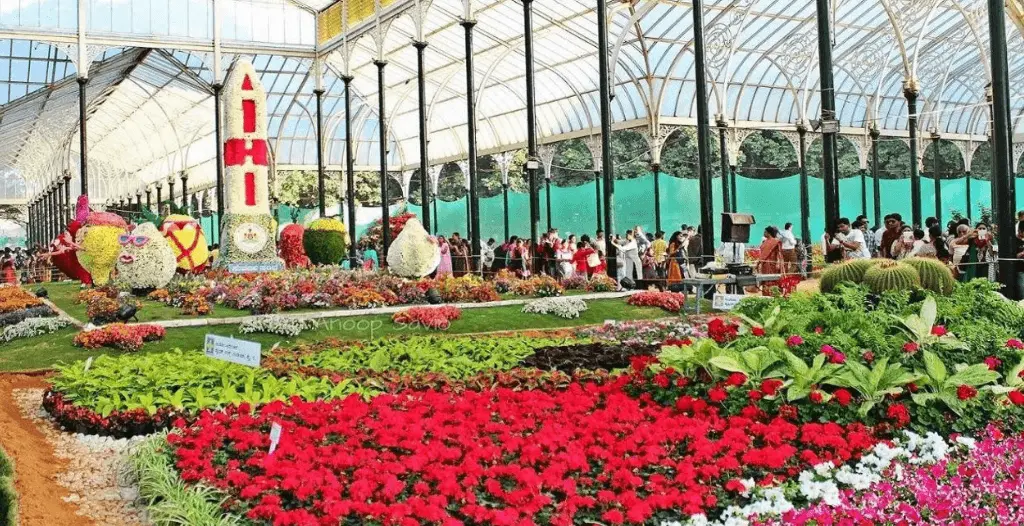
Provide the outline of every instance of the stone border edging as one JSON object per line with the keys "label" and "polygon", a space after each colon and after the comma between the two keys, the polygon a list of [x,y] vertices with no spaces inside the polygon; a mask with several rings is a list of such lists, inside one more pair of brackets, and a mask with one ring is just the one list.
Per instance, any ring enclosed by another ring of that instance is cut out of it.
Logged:
{"label": "stone border edging", "polygon": [[[281,313],[276,315],[289,318],[318,319],[342,318],[385,314],[392,314],[416,305],[405,305],[366,309],[344,309],[317,311],[298,313]],[[165,328],[199,327],[204,326],[235,325],[266,316],[264,314],[230,318],[202,318],[161,321],[150,321],[141,324],[150,325],[159,325]],[[465,303],[443,304],[457,307],[461,309],[470,309],[522,305],[539,298],[524,298],[482,303]],[[643,291],[636,290],[619,292],[595,293],[567,296],[584,300],[624,298]]]}

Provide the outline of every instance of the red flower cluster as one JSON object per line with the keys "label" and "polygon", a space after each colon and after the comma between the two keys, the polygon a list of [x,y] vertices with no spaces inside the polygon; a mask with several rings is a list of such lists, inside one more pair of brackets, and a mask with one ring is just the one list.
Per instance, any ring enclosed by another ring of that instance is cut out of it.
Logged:
{"label": "red flower cluster", "polygon": [[451,321],[458,320],[461,316],[461,310],[453,306],[444,306],[440,307],[414,307],[402,310],[394,314],[392,318],[393,322],[397,324],[419,326],[435,330],[444,330],[450,327]]}
{"label": "red flower cluster", "polygon": [[714,318],[708,322],[707,329],[708,336],[718,343],[726,343],[736,339],[738,335],[739,326],[735,323],[726,323],[722,318]]}
{"label": "red flower cluster", "polygon": [[43,407],[62,428],[73,433],[93,434],[123,438],[154,433],[169,428],[177,417],[175,412],[165,408],[158,409],[156,413],[151,415],[142,409],[122,412],[113,412],[105,417],[98,413],[65,400],[61,392],[47,391],[43,398]]}
{"label": "red flower cluster", "polygon": [[132,352],[140,350],[146,342],[159,341],[165,337],[165,330],[162,326],[137,324],[133,325],[128,325],[121,323],[116,323],[97,329],[78,333],[73,341],[75,346],[93,349],[104,347],[110,347],[125,351]]}
{"label": "red flower cluster", "polygon": [[629,305],[644,307],[659,307],[669,312],[678,313],[683,309],[686,301],[686,295],[682,293],[651,291],[644,291],[631,296],[626,300]]}
{"label": "red flower cluster", "polygon": [[[754,471],[765,473],[759,483],[780,482],[819,462],[848,462],[877,442],[864,426],[809,423],[801,426],[751,407],[738,416],[724,417],[699,399],[684,411],[629,396],[623,389],[628,377],[602,385],[573,383],[560,392],[497,390],[482,392],[444,393],[430,391],[378,396],[369,401],[356,396],[330,402],[273,402],[255,414],[247,405],[202,414],[195,424],[169,436],[183,480],[206,483],[229,492],[232,508],[253,520],[274,524],[333,525],[346,523],[401,525],[440,524],[444,525],[483,524],[507,526],[543,523],[560,526],[600,521],[606,524],[640,524],[660,518],[713,511],[730,503],[719,488]],[[273,456],[268,453],[270,424],[281,424],[283,435]]]}
{"label": "red flower cluster", "polygon": [[830,345],[826,344],[821,346],[820,352],[826,355],[829,359],[830,363],[837,364],[841,364],[845,363],[846,359],[845,354],[837,350]]}

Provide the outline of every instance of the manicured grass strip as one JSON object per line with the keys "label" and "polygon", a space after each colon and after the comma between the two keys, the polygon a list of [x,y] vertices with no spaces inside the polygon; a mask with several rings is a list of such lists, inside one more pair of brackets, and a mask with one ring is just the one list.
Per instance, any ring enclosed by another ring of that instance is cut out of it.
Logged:
{"label": "manicured grass strip", "polygon": [[227,526],[243,524],[238,517],[224,511],[221,507],[227,496],[216,490],[203,485],[186,485],[174,468],[169,446],[166,441],[166,433],[159,433],[139,444],[129,459],[131,471],[138,480],[140,496],[146,502],[149,519],[155,524],[185,524],[195,526]]}
{"label": "manicured grass strip", "polygon": [[0,447],[0,526],[16,526],[18,523],[18,498],[14,484],[14,466],[13,461]]}
{"label": "manicured grass strip", "polygon": [[[49,293],[48,299],[71,316],[84,323],[88,322],[87,311],[87,306],[76,301],[81,288],[79,282],[62,282],[43,285]],[[136,298],[144,307],[138,311],[137,316],[140,322],[159,321],[182,319],[194,319],[198,317],[183,315],[179,309],[162,303],[144,298]],[[218,305],[212,307],[211,317],[224,318],[250,316],[249,312]]]}
{"label": "manicured grass strip", "polygon": [[[329,338],[338,338],[347,340],[368,339],[404,335],[438,334],[422,328],[398,326],[391,321],[391,315],[366,315],[322,321],[319,329],[306,332],[292,340],[282,336],[267,334],[240,335],[237,325],[179,328],[168,329],[164,341],[147,343],[141,353],[163,352],[179,348],[185,350],[201,350],[207,333],[228,336],[234,335],[244,339],[261,342],[266,350],[279,341],[283,345],[304,341],[314,342]],[[579,319],[567,320],[553,316],[521,313],[522,305],[464,310],[462,318],[453,323],[447,334],[461,334],[513,330],[545,329],[600,324],[607,320],[657,319],[666,317],[667,313],[658,308],[628,306],[623,298],[588,301],[589,308]],[[83,360],[89,356],[121,353],[113,349],[89,350],[74,347],[72,343],[76,330],[66,329],[53,334],[19,340],[6,344],[0,344],[0,371],[26,371],[48,369],[57,363]]]}

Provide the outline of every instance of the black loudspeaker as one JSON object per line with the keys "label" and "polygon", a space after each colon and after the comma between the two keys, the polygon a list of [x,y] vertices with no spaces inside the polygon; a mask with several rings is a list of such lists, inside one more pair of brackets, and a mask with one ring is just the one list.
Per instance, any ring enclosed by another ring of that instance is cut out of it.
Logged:
{"label": "black loudspeaker", "polygon": [[634,280],[630,277],[625,277],[621,279],[620,283],[623,289],[628,290],[633,290],[636,286]]}
{"label": "black loudspeaker", "polygon": [[756,222],[754,216],[749,214],[729,213],[722,213],[722,223],[721,242],[744,243],[748,243],[750,235],[750,227]]}

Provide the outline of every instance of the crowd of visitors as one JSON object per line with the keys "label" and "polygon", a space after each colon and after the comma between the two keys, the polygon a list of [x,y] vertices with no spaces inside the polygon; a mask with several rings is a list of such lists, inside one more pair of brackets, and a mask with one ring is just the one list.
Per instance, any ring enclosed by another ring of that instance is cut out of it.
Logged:
{"label": "crowd of visitors", "polygon": [[24,284],[47,282],[53,280],[53,270],[45,250],[40,244],[26,249],[22,247],[5,247],[0,258],[0,275],[2,275],[2,282],[7,284],[26,283]]}

